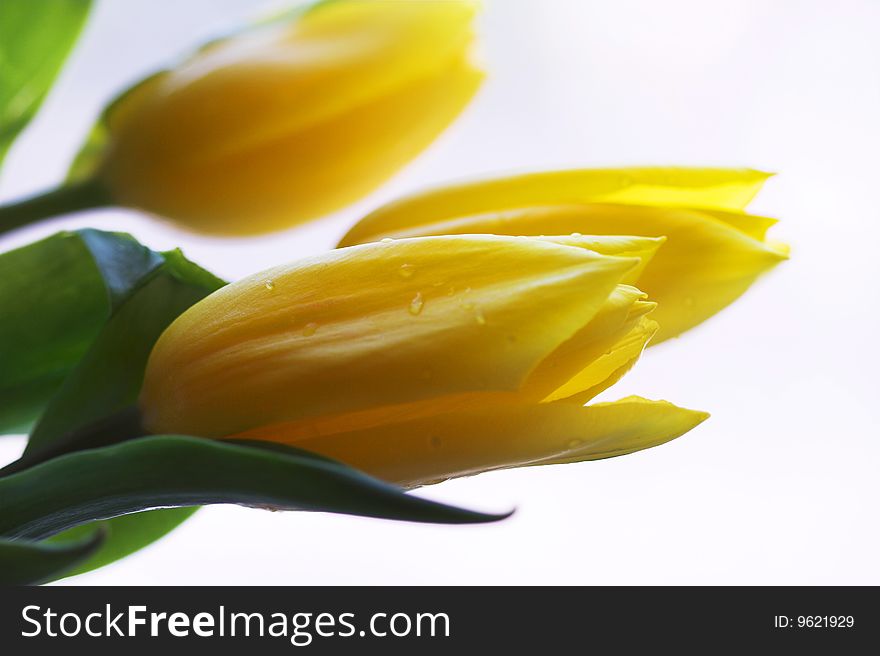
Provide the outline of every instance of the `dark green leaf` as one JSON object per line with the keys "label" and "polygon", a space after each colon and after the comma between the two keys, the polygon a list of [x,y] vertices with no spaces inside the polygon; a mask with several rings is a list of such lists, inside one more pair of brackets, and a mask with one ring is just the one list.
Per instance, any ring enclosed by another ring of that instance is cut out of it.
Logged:
{"label": "dark green leaf", "polygon": [[469,523],[494,521],[508,516],[475,512],[421,499],[339,463],[295,449],[265,448],[185,436],[151,436],[62,456],[0,479],[0,535],[15,538],[41,539],[81,524],[152,508],[227,503],[281,510],[306,510],[332,512],[400,520],[443,523]]}
{"label": "dark green leaf", "polygon": [[24,540],[12,540],[0,539],[0,585],[12,585],[35,584],[55,579],[71,571],[73,567],[87,559],[100,548],[103,537],[102,531],[91,529],[77,539],[61,543],[35,542]]}
{"label": "dark green leaf", "polygon": [[0,4],[0,163],[17,136],[35,115],[78,37],[91,6],[91,0],[3,0]]}

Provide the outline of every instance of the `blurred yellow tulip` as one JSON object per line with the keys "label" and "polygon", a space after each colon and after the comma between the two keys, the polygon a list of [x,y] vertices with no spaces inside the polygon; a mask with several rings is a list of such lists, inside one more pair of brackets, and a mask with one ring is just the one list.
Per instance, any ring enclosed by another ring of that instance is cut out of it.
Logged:
{"label": "blurred yellow tulip", "polygon": [[660,326],[654,344],[684,332],[709,318],[742,295],[758,276],[788,257],[786,246],[766,239],[766,232],[776,220],[743,212],[770,174],[746,169],[631,168],[543,172],[460,184],[419,193],[379,208],[354,226],[340,242],[340,247],[381,239],[430,235],[487,233],[506,235],[532,235],[578,233],[598,235],[636,235],[668,238],[666,242],[636,281],[659,305],[653,316]]}
{"label": "blurred yellow tulip", "polygon": [[92,140],[74,166],[73,179],[96,178],[112,202],[162,215],[195,231],[230,235],[259,233],[281,229],[341,208],[372,191],[426,147],[464,109],[484,77],[470,59],[476,3],[464,1],[426,1],[336,0],[321,2],[290,20],[272,22],[210,43],[180,65],[143,80],[110,106]]}
{"label": "blurred yellow tulip", "polygon": [[146,428],[154,433],[184,433],[216,438],[256,439],[281,442],[329,456],[408,488],[493,469],[588,460],[620,455],[660,444],[687,432],[706,418],[707,414],[636,397],[584,407],[585,403],[612,384],[633,365],[657,327],[647,316],[656,305],[631,285],[663,240],[633,237],[515,237],[480,235],[389,240],[341,249],[269,270],[225,287],[184,312],[161,336],[149,359],[140,405]]}

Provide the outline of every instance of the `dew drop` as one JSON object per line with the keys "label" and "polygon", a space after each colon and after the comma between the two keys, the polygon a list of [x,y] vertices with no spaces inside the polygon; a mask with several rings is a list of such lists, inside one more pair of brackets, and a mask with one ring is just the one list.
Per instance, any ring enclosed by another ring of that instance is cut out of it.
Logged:
{"label": "dew drop", "polygon": [[574,440],[570,440],[567,444],[567,448],[570,449],[575,449],[583,445],[583,441],[579,439],[572,439]]}
{"label": "dew drop", "polygon": [[385,237],[380,240],[382,244],[383,243],[390,243],[394,241],[394,239],[389,237]]}
{"label": "dew drop", "polygon": [[303,328],[303,335],[307,336],[311,336],[315,334],[318,328],[318,324],[314,322],[308,322]]}
{"label": "dew drop", "polygon": [[273,280],[269,279],[268,279],[264,281],[264,285],[267,290],[272,290],[275,288],[275,284]]}
{"label": "dew drop", "polygon": [[411,264],[402,264],[399,269],[399,274],[402,278],[406,279],[410,278],[414,275],[415,271],[415,267]]}
{"label": "dew drop", "polygon": [[415,296],[410,303],[408,310],[410,314],[414,316],[420,314],[423,308],[424,304],[424,300],[420,291]]}
{"label": "dew drop", "polygon": [[574,238],[579,238],[583,236],[582,233],[577,232],[573,232],[570,236]]}

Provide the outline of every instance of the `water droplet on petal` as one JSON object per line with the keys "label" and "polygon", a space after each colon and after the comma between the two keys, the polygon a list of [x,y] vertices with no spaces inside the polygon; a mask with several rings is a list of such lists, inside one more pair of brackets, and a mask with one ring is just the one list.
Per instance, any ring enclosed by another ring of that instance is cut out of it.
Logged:
{"label": "water droplet on petal", "polygon": [[574,440],[570,440],[567,444],[567,448],[570,449],[575,449],[583,445],[583,440],[577,439],[572,439]]}
{"label": "water droplet on petal", "polygon": [[415,271],[415,267],[411,264],[402,264],[399,269],[399,274],[402,278],[406,279],[410,278],[414,275]]}
{"label": "water droplet on petal", "polygon": [[311,336],[315,334],[318,328],[318,324],[314,322],[308,322],[303,328],[303,336]]}
{"label": "water droplet on petal", "polygon": [[389,237],[385,237],[380,240],[382,244],[383,243],[390,243],[394,241],[394,239]]}
{"label": "water droplet on petal", "polygon": [[573,232],[570,236],[574,238],[579,238],[583,236],[582,233],[577,232]]}
{"label": "water droplet on petal", "polygon": [[272,290],[275,288],[275,284],[273,280],[269,279],[268,279],[264,281],[264,285],[267,290]]}
{"label": "water droplet on petal", "polygon": [[424,304],[424,300],[420,291],[415,296],[410,303],[409,308],[409,313],[414,316],[420,314],[423,308]]}

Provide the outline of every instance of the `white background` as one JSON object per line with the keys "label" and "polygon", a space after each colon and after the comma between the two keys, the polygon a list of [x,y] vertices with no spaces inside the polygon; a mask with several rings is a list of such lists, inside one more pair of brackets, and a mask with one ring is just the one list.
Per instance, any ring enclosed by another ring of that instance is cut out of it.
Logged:
{"label": "white background", "polygon": [[[514,169],[635,164],[732,165],[779,171],[752,209],[782,218],[773,235],[793,244],[793,258],[760,281],[738,304],[685,337],[652,349],[606,399],[635,393],[713,412],[711,420],[672,444],[629,456],[600,462],[502,472],[427,488],[421,494],[486,510],[518,509],[513,519],[493,525],[466,527],[425,526],[329,515],[274,513],[230,507],[206,508],[166,539],[116,565],[69,581],[93,584],[542,584],[880,584],[878,396],[878,265],[880,162],[880,1],[635,1],[495,0],[481,19],[490,79],[472,107],[431,149],[376,195],[334,217],[288,233],[241,241],[194,237],[149,218],[118,210],[88,213],[15,233],[0,240],[3,251],[63,228],[86,226],[128,231],[157,249],[181,244],[192,258],[223,276],[235,277],[332,246],[345,229],[367,210],[403,192],[455,178]],[[9,157],[0,191],[4,200],[56,183],[98,110],[115,92],[216,32],[231,26],[266,3],[243,0],[103,0],[45,109]],[[0,439],[0,460],[11,460],[23,446],[23,439]]]}

